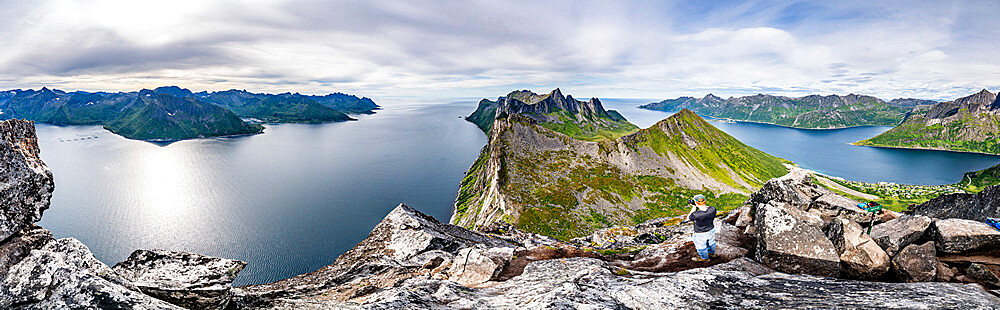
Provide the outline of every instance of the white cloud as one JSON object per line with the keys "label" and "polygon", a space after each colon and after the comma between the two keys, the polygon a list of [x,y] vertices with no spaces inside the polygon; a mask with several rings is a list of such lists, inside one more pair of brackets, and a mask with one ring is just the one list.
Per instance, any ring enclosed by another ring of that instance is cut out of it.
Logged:
{"label": "white cloud", "polygon": [[1000,90],[997,37],[1000,21],[982,12],[999,9],[993,2],[902,3],[820,2],[786,4],[760,1],[710,5],[688,2],[499,2],[493,1],[443,2],[216,1],[50,1],[3,3],[0,26],[0,88],[35,88],[46,85],[69,89],[132,90],[171,83],[198,90],[231,88],[312,93],[345,91],[367,96],[498,96],[514,88],[534,88],[541,91],[557,86],[580,96],[658,98],[713,93],[724,96],[763,93],[802,95],[809,93],[862,93],[886,97],[954,98],[984,87]]}

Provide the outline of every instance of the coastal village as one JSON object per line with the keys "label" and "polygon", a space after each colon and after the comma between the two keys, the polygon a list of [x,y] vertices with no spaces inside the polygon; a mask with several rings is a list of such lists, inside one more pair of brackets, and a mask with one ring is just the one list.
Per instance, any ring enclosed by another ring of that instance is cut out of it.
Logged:
{"label": "coastal village", "polygon": [[852,181],[837,177],[827,177],[830,179],[849,188],[865,193],[884,198],[905,199],[915,199],[926,198],[928,199],[942,195],[956,193],[967,193],[961,188],[957,184],[935,185],[916,185],[900,184],[889,182],[885,182],[869,183],[857,181]]}

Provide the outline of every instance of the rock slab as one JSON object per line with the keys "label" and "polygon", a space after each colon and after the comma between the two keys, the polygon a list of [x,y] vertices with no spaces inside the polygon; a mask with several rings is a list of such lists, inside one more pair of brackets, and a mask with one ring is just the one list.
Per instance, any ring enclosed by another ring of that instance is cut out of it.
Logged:
{"label": "rock slab", "polygon": [[756,250],[756,260],[768,267],[781,272],[833,277],[840,276],[840,258],[833,244],[825,235],[820,228],[823,222],[818,216],[801,210],[785,203],[757,205],[754,223],[755,228],[758,234]]}
{"label": "rock slab", "polygon": [[827,236],[831,241],[840,256],[842,276],[855,279],[875,279],[880,277],[888,271],[890,266],[890,258],[874,240],[864,232],[862,227],[855,222],[846,219],[836,218],[824,230]]}
{"label": "rock slab", "polygon": [[224,309],[231,297],[230,292],[232,280],[247,264],[241,261],[207,256],[193,253],[158,250],[137,250],[132,253],[128,259],[113,266],[114,273],[131,282],[142,292],[173,304],[191,309]]}
{"label": "rock slab", "polygon": [[923,237],[933,220],[925,216],[919,216],[903,215],[903,216],[875,226],[872,228],[871,237],[890,257],[894,257],[901,250],[912,243]]}
{"label": "rock slab", "polygon": [[120,283],[111,273],[111,269],[96,259],[83,244],[71,237],[51,242],[41,249],[32,250],[29,255],[10,268],[0,284],[0,308],[5,309],[19,308],[25,309],[183,309],[151,297]]}
{"label": "rock slab", "polygon": [[927,242],[921,245],[911,244],[898,253],[892,260],[892,269],[897,278],[905,282],[929,282],[934,280],[937,274],[937,270],[938,262],[936,256],[935,245],[931,242]]}
{"label": "rock slab", "polygon": [[471,247],[460,250],[451,266],[449,271],[450,279],[466,286],[472,286],[493,280],[497,280],[503,270],[512,258],[515,252],[514,248],[508,247],[491,248],[477,247]]}
{"label": "rock slab", "polygon": [[1000,231],[983,222],[961,219],[939,219],[934,222],[930,231],[937,245],[938,251],[945,253],[961,253],[980,250],[996,249],[1000,248]]}

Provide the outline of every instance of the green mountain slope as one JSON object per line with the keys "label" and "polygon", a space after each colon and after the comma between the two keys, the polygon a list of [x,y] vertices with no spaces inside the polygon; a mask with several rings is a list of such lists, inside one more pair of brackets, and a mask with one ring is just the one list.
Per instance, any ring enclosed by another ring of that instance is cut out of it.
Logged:
{"label": "green mountain slope", "polygon": [[882,126],[899,124],[912,107],[924,101],[913,99],[897,99],[887,103],[875,97],[851,94],[844,96],[831,95],[827,96],[813,95],[796,98],[758,94],[753,96],[735,97],[725,99],[709,94],[703,98],[683,97],[661,101],[640,106],[645,109],[669,111],[676,111],[682,109],[689,109],[701,115],[718,118],[765,123],[797,128],[820,129],[841,128],[859,126]]}
{"label": "green mountain slope", "polygon": [[956,184],[958,186],[971,193],[976,193],[980,192],[986,187],[1000,184],[1000,165],[996,165],[989,168],[977,171],[969,172],[965,173],[962,180]]}
{"label": "green mountain slope", "polygon": [[[201,105],[218,105],[231,110],[238,116],[258,119],[267,122],[289,122],[312,123],[354,120],[342,111],[354,113],[369,113],[379,108],[371,99],[340,93],[316,96],[286,93],[280,94],[260,94],[234,90],[210,93],[206,92],[193,93],[189,90],[175,86],[166,86],[147,91],[151,94],[163,94],[178,98],[191,98],[192,105],[199,107],[185,110],[185,115],[171,118],[166,117],[156,109],[143,110],[147,101],[141,98],[139,92],[65,92],[44,87],[39,90],[16,90],[0,91],[0,119],[20,118],[58,125],[102,124],[130,138],[164,140],[178,140],[191,138],[259,132],[259,126],[241,125],[230,121],[231,117],[222,111]],[[182,118],[212,120],[205,124],[197,125],[183,125]],[[177,124],[161,128],[156,127],[173,121]],[[154,117],[149,119],[142,119],[140,115]],[[205,115],[196,115],[191,113],[210,113]],[[184,110],[182,106],[175,106],[179,110]],[[137,106],[137,102],[145,103]]]}
{"label": "green mountain slope", "polygon": [[565,239],[581,236],[600,228],[616,225],[633,225],[649,219],[687,213],[686,199],[696,194],[708,195],[711,204],[722,210],[739,207],[749,194],[771,178],[782,176],[788,172],[783,160],[749,147],[714,127],[690,111],[684,110],[652,126],[623,136],[592,141],[580,140],[546,126],[538,116],[545,113],[497,113],[498,117],[488,127],[489,142],[463,179],[456,201],[452,223],[469,228],[476,228],[497,221],[506,221],[523,230]]}
{"label": "green mountain slope", "polygon": [[636,131],[638,127],[630,123],[616,111],[604,109],[598,98],[592,98],[586,102],[577,100],[570,96],[563,96],[560,89],[556,89],[549,93],[541,95],[525,90],[515,91],[495,101],[485,99],[481,100],[477,109],[465,119],[474,123],[485,132],[489,132],[495,118],[510,114],[519,114],[535,120],[542,126],[577,139],[592,141],[619,137]]}
{"label": "green mountain slope", "polygon": [[260,133],[263,129],[260,125],[244,123],[240,118],[230,111],[220,106],[200,101],[192,97],[179,97],[164,93],[158,93],[147,89],[139,92],[135,100],[126,107],[120,116],[104,124],[105,128],[112,132],[131,139],[168,141],[215,136],[219,136]]}
{"label": "green mountain slope", "polygon": [[858,145],[884,147],[929,149],[996,154],[1000,154],[1000,104],[996,95],[984,89],[979,93],[952,101],[939,103],[929,108],[920,110],[925,112],[912,114],[900,125],[875,137],[854,143]]}
{"label": "green mountain slope", "polygon": [[[226,107],[241,117],[255,118],[264,122],[287,123],[316,123],[354,120],[343,112],[320,103],[317,99],[331,102],[338,101],[333,98],[339,98],[347,96],[343,94],[322,96],[309,96],[287,93],[275,95],[250,93],[246,91],[234,90],[197,94],[198,98]],[[351,110],[358,113],[375,113],[370,111],[378,107],[364,109],[352,104]],[[349,96],[359,100],[356,96]]]}
{"label": "green mountain slope", "polygon": [[317,123],[354,120],[344,113],[318,103],[304,96],[267,95],[269,96],[255,96],[238,101],[238,104],[224,105],[239,116],[253,118],[266,122],[295,123]]}

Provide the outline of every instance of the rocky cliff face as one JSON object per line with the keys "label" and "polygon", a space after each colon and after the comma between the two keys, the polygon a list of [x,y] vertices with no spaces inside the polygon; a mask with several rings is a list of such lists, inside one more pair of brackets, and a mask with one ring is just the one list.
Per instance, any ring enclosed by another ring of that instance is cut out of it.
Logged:
{"label": "rocky cliff face", "polygon": [[[41,219],[43,211],[48,208],[53,188],[52,173],[38,156],[39,152],[33,122],[20,120],[0,121],[0,208],[0,286],[0,309],[66,309],[71,308],[94,309],[178,309],[182,306],[201,309],[223,309],[230,299],[229,289],[232,279],[243,266],[242,262],[227,260],[235,268],[221,269],[208,262],[223,260],[191,253],[163,252],[173,254],[160,257],[140,255],[146,251],[137,251],[132,257],[141,256],[147,259],[131,259],[113,269],[96,259],[85,245],[73,238],[54,239],[49,231],[34,224]],[[172,296],[203,296],[194,302],[180,302]],[[160,277],[148,277],[158,273]],[[206,291],[213,296],[205,296]]]}
{"label": "rocky cliff face", "polygon": [[577,100],[570,96],[564,96],[558,88],[549,93],[541,95],[525,90],[514,91],[494,102],[486,99],[481,100],[478,109],[465,119],[477,124],[484,132],[489,133],[495,119],[503,118],[507,115],[521,115],[532,119],[543,126],[561,132],[574,138],[592,141],[618,137],[635,131],[639,128],[626,121],[624,117],[614,110],[605,110],[599,99],[593,97],[588,101]]}
{"label": "rocky cliff face", "polygon": [[962,109],[969,113],[986,112],[991,111],[991,105],[996,99],[996,94],[992,93],[984,89],[978,93],[949,102],[944,102],[934,105],[923,117],[930,119],[940,119],[949,117],[958,114]]}
{"label": "rocky cliff face", "polygon": [[43,212],[48,208],[54,185],[52,173],[47,168],[39,157],[39,151],[33,122],[19,121],[2,121],[0,125],[0,200],[5,206],[0,212],[0,240],[6,239],[25,228],[31,224],[40,220]]}
{"label": "rocky cliff face", "polygon": [[968,194],[962,193],[943,195],[915,207],[910,210],[915,214],[938,218],[958,218],[979,221],[984,221],[987,217],[1000,218],[1000,186],[995,185],[985,188],[982,192],[975,194]]}

